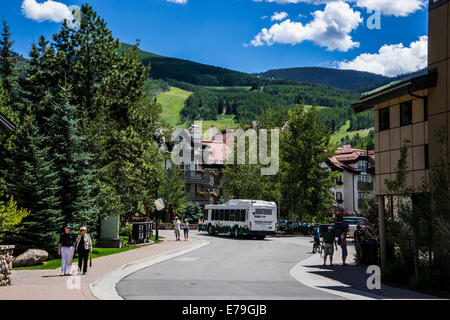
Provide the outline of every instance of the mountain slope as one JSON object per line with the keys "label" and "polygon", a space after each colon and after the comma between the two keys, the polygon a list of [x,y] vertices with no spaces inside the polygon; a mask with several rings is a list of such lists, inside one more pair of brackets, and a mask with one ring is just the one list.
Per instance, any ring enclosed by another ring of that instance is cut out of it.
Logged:
{"label": "mountain slope", "polygon": [[274,69],[258,74],[261,78],[284,79],[309,82],[320,84],[337,88],[346,89],[358,92],[364,92],[385,84],[391,81],[389,77],[387,77],[367,72],[363,72],[351,70],[344,70],[328,68],[314,67],[302,67],[298,68]]}
{"label": "mountain slope", "polygon": [[[142,54],[142,60],[145,65],[151,64],[151,78],[156,79],[175,80],[203,86],[249,86],[263,82],[256,76],[215,66],[207,65],[186,60],[161,56],[141,50]],[[131,46],[123,43],[121,50],[128,50]]]}
{"label": "mountain slope", "polygon": [[337,88],[346,89],[361,93],[366,92],[395,81],[401,81],[405,79],[418,76],[425,73],[426,69],[412,73],[393,77],[388,77],[381,75],[368,72],[364,72],[352,70],[343,70],[330,68],[312,67],[303,67],[299,68],[275,69],[258,74],[261,78],[294,80],[302,82],[303,81],[320,84]]}

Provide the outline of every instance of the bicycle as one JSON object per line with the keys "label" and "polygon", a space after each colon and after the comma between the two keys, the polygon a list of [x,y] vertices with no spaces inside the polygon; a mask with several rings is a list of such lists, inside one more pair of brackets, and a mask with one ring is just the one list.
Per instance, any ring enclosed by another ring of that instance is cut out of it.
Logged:
{"label": "bicycle", "polygon": [[321,254],[322,252],[322,244],[321,246],[320,241],[316,241],[316,239],[313,244],[313,253],[319,252],[317,253]]}

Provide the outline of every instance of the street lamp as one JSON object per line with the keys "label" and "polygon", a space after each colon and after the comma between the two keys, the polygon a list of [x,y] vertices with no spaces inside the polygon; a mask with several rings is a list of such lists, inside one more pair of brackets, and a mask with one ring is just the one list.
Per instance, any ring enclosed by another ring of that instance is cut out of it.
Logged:
{"label": "street lamp", "polygon": [[156,206],[155,215],[155,241],[159,241],[158,224],[158,207],[156,204],[158,197],[158,191],[160,183],[159,177],[158,179],[156,176],[155,185],[155,208]]}

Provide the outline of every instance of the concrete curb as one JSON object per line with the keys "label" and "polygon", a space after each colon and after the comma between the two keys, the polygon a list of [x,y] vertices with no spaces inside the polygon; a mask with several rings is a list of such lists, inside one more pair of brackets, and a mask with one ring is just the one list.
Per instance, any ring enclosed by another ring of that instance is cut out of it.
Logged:
{"label": "concrete curb", "polygon": [[[355,300],[376,300],[381,299],[388,300],[387,298],[355,289],[351,288],[349,285],[312,273],[318,271],[323,271],[323,269],[317,268],[306,268],[305,265],[316,265],[317,263],[312,262],[318,259],[313,255],[297,264],[288,271],[290,275],[299,282],[311,288],[342,297],[346,299]],[[333,287],[335,286],[346,287],[352,293],[333,290],[325,287]]]}
{"label": "concrete curb", "polygon": [[185,254],[197,250],[210,244],[208,241],[202,240],[199,243],[189,247],[170,251],[163,254],[126,264],[114,271],[106,274],[100,278],[89,284],[89,288],[94,296],[100,300],[125,300],[117,293],[116,286],[118,282],[127,276],[138,271],[153,265]]}

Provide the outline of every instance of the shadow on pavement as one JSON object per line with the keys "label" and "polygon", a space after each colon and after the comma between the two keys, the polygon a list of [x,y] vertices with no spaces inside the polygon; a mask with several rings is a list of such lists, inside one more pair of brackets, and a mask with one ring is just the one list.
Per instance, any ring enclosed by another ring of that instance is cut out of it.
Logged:
{"label": "shadow on pavement", "polygon": [[[333,267],[320,265],[308,265],[304,267],[308,268],[315,269],[307,272],[314,274],[333,280],[337,281],[343,284],[343,286],[335,285],[337,286],[321,286],[324,288],[349,293],[361,294],[361,291],[368,294],[368,296],[373,295],[381,296],[382,298],[391,299],[437,299],[434,297],[416,292],[388,286],[382,283],[381,285],[381,289],[374,289],[372,290],[367,287],[367,279],[372,274],[367,274],[366,271],[368,266],[364,266],[350,265],[344,266],[335,263]],[[316,270],[320,268],[320,272]]]}

